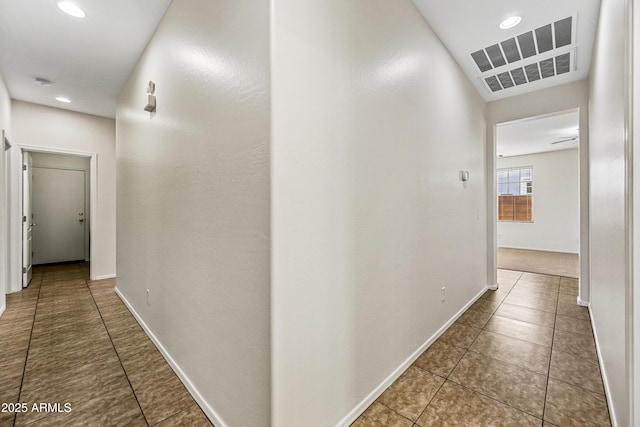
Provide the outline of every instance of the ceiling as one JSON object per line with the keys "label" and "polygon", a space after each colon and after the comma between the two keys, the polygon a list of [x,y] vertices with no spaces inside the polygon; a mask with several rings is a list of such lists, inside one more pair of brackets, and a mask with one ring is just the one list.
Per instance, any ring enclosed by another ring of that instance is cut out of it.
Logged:
{"label": "ceiling", "polygon": [[[72,0],[87,13],[84,19],[72,18],[58,9],[55,0],[0,0],[0,71],[13,99],[20,100],[107,117],[115,117],[115,100],[172,0]],[[600,0],[446,0],[413,0],[419,9],[485,100],[490,101],[584,79],[588,74]],[[509,46],[522,58],[525,46],[519,37],[549,24],[555,29],[554,23],[571,17],[569,43],[541,54],[518,60],[508,55]],[[498,53],[513,62],[502,65],[489,63],[489,69],[481,71],[471,55],[489,55],[488,61],[495,60],[496,47]],[[499,30],[501,20],[514,14],[522,15],[522,22],[511,30]],[[550,69],[562,70],[561,75],[535,80],[526,71],[533,66],[541,73]],[[50,80],[54,83],[46,88],[34,82],[36,76]],[[66,105],[55,100],[56,95],[68,97],[72,102]],[[510,80],[513,87],[507,87]]]}
{"label": "ceiling", "polygon": [[[60,11],[55,0],[0,0],[0,72],[13,99],[40,104],[107,117],[115,117],[116,99],[172,0],[74,0],[86,13],[86,17],[82,19],[72,17]],[[35,81],[36,76],[52,81],[52,85],[47,87],[40,86]],[[65,105],[55,100],[56,95],[70,98],[71,103]]]}
{"label": "ceiling", "polygon": [[[481,1],[465,0],[413,0],[415,4],[481,95],[488,102],[588,78],[599,9],[599,0],[485,0]],[[513,15],[521,16],[522,20],[516,27],[506,30],[498,28],[502,20]],[[482,69],[473,57],[478,58],[485,65]]]}
{"label": "ceiling", "polygon": [[496,152],[498,156],[506,157],[544,152],[579,148],[578,132],[579,128],[579,111],[574,111],[560,114],[541,116],[496,125]]}

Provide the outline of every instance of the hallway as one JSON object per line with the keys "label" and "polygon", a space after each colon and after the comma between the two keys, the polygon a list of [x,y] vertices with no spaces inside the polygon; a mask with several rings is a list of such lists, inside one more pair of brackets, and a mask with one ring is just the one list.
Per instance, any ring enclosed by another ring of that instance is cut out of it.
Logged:
{"label": "hallway", "polygon": [[410,427],[415,426],[542,426],[561,426],[580,425],[607,426],[610,421],[587,308],[576,305],[578,286],[576,279],[506,270],[498,270],[499,290],[487,292],[465,313],[390,387],[367,410],[352,426],[357,427],[384,426]]}
{"label": "hallway", "polygon": [[[0,412],[0,426],[71,426],[177,426],[181,425],[198,426],[211,425],[185,388],[113,290],[115,280],[89,281],[89,264],[79,263],[36,267],[31,284],[27,289],[7,296],[7,309],[0,322],[0,403],[27,403],[28,411],[18,413]],[[33,403],[61,404],[58,408],[50,408],[44,411],[33,411]],[[65,404],[70,403],[70,411],[65,411]]]}

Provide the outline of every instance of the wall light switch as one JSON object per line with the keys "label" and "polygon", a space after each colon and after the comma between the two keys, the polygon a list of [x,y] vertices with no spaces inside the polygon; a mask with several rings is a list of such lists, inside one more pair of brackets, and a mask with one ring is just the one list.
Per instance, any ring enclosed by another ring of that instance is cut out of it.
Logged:
{"label": "wall light switch", "polygon": [[470,176],[468,171],[461,170],[460,173],[460,180],[464,182],[469,181],[469,178]]}

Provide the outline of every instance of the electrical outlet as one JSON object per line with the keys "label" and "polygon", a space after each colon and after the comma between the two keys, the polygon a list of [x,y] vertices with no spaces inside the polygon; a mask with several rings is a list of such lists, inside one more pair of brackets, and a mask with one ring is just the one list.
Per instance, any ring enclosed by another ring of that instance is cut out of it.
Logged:
{"label": "electrical outlet", "polygon": [[444,286],[442,286],[441,291],[441,302],[445,302],[446,298],[446,287]]}
{"label": "electrical outlet", "polygon": [[151,306],[150,305],[151,303],[150,296],[150,289],[146,289],[146,295],[147,305]]}

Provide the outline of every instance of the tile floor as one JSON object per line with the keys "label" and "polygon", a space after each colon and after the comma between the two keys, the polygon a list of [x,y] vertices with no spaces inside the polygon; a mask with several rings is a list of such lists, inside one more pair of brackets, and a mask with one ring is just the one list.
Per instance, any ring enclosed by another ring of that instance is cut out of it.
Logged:
{"label": "tile floor", "polygon": [[[358,426],[519,426],[610,425],[608,412],[587,310],[576,305],[577,280],[555,276],[499,270],[500,290],[489,291],[449,328],[353,425]],[[45,403],[71,403],[72,412],[50,412],[0,413],[0,426],[123,426],[211,426],[205,416],[113,290],[114,280],[88,281],[88,264],[81,263],[36,268],[29,289],[8,296],[6,313],[0,319],[0,402]]]}
{"label": "tile floor", "polygon": [[[88,264],[79,263],[35,268],[33,280],[27,289],[7,296],[7,308],[0,320],[0,403],[24,402],[28,404],[29,411],[16,413],[0,412],[0,426],[212,426],[158,351],[114,292],[114,280],[88,281]],[[33,411],[33,403],[71,404],[71,412]]]}
{"label": "tile floor", "polygon": [[498,291],[488,291],[466,312],[393,383],[351,426],[357,427],[374,426],[414,427],[445,426],[611,426],[590,323],[588,310],[575,304],[579,286],[576,279],[507,270],[498,270]]}

